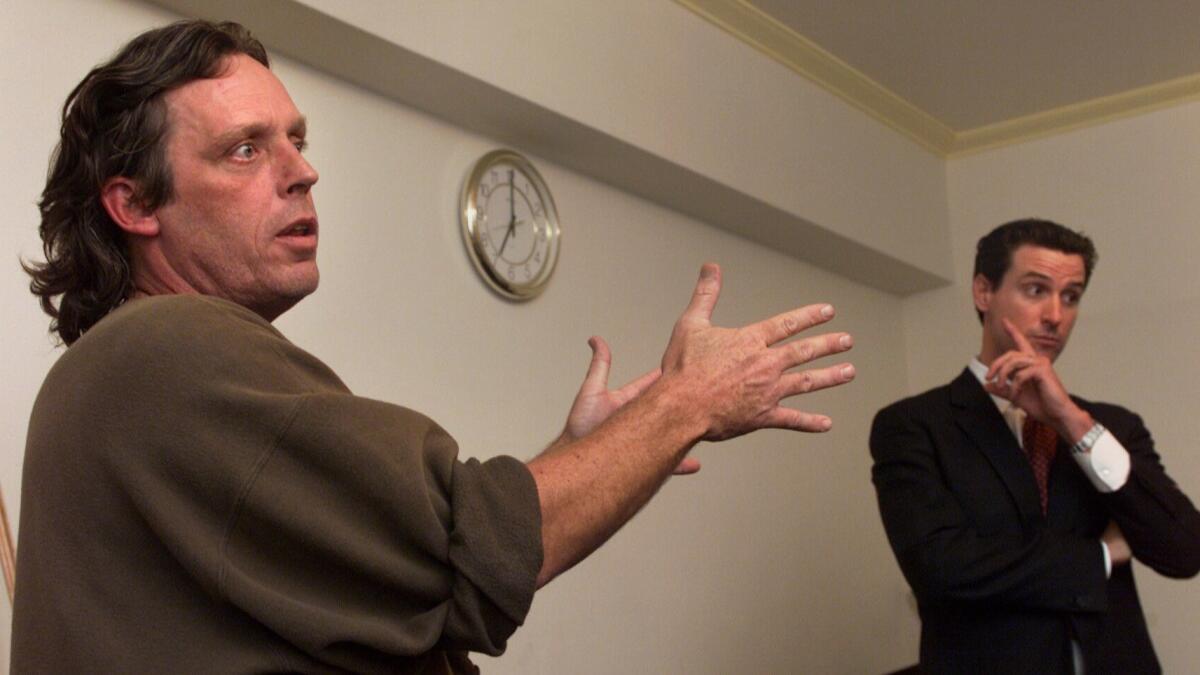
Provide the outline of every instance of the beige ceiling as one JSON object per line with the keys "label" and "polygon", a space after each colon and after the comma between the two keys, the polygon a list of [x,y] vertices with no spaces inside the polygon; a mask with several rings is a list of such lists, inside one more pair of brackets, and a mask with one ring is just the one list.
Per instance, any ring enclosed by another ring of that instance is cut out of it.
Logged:
{"label": "beige ceiling", "polygon": [[679,0],[683,5],[867,110],[945,154],[1008,142],[1200,97],[1200,0]]}

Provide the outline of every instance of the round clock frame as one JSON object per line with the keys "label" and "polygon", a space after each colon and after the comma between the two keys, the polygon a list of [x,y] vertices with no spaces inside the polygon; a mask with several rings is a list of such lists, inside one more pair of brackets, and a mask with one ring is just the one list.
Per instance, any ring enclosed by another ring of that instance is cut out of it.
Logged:
{"label": "round clock frame", "polygon": [[461,232],[471,261],[488,286],[505,298],[520,301],[530,300],[545,290],[558,262],[561,233],[556,206],[543,178],[530,161],[516,151],[501,149],[487,153],[475,163],[463,186],[460,201]]}

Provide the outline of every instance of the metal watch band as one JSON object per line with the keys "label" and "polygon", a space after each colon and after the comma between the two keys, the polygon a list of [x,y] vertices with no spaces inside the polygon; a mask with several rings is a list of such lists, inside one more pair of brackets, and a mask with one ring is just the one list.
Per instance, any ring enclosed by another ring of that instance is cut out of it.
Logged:
{"label": "metal watch band", "polygon": [[1098,422],[1091,427],[1079,441],[1070,448],[1072,454],[1080,454],[1090,452],[1097,440],[1107,429]]}

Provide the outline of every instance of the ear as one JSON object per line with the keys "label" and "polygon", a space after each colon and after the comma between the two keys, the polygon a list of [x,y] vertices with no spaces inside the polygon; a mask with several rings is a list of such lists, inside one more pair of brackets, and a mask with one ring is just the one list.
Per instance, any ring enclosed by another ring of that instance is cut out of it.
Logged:
{"label": "ear", "polygon": [[985,314],[988,312],[994,289],[989,279],[984,274],[977,274],[973,280],[972,290],[975,307],[978,311]]}
{"label": "ear", "polygon": [[121,176],[111,177],[102,187],[100,195],[102,204],[112,220],[127,234],[149,237],[158,236],[159,226],[155,213],[144,208],[138,196],[138,186],[134,180]]}

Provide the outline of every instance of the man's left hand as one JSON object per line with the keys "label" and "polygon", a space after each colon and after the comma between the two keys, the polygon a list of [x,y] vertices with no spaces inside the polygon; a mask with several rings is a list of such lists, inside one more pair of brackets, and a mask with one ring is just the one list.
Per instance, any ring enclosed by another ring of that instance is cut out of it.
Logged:
{"label": "man's left hand", "polygon": [[1115,521],[1110,521],[1102,535],[1101,539],[1108,548],[1110,559],[1112,566],[1124,565],[1129,563],[1132,557],[1132,552],[1128,543],[1119,527]]}
{"label": "man's left hand", "polygon": [[1095,424],[1090,415],[1073,402],[1054,369],[1050,358],[1037,352],[1026,337],[1006,319],[1002,319],[1003,326],[1017,347],[996,358],[988,369],[985,388],[992,394],[1007,399],[1026,412],[1030,417],[1053,427],[1061,437],[1072,443],[1082,437]]}
{"label": "man's left hand", "polygon": [[[611,364],[611,351],[602,337],[594,336],[587,342],[594,352],[585,378],[569,412],[564,430],[554,446],[571,442],[587,435],[628,402],[641,394],[661,376],[661,369],[656,368],[642,375],[618,389],[612,391],[608,387],[608,380]],[[700,461],[688,457],[683,459],[673,472],[677,474],[691,474],[700,470]]]}

